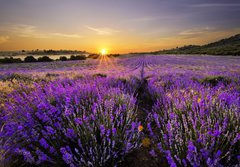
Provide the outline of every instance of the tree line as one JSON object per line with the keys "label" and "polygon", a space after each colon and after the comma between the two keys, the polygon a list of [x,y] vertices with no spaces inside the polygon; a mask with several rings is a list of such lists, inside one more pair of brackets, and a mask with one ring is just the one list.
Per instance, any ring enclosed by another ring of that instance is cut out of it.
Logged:
{"label": "tree line", "polygon": [[54,60],[47,56],[43,56],[38,58],[36,58],[33,56],[26,56],[23,61],[19,58],[8,57],[2,58],[0,59],[0,63],[5,64],[16,63],[33,62],[47,62],[60,61],[64,61],[81,60],[86,60],[87,57],[84,55],[71,55],[70,58],[64,57],[66,56],[61,56],[59,59],[55,60]]}

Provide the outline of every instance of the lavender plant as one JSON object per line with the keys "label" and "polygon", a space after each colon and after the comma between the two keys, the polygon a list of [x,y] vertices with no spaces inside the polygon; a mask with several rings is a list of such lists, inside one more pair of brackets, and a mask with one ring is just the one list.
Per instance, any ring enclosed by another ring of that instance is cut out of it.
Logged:
{"label": "lavender plant", "polygon": [[161,88],[162,95],[158,99],[153,107],[152,113],[149,116],[148,131],[153,143],[154,143],[155,147],[151,152],[152,155],[164,157],[170,166],[227,166],[236,165],[239,163],[240,127],[240,115],[239,111],[240,107],[240,93],[232,85],[225,87],[223,83],[212,89],[192,82],[188,80],[188,82],[179,82],[179,80],[172,83],[172,86],[164,91]]}
{"label": "lavender plant", "polygon": [[9,94],[9,101],[5,104],[4,117],[1,117],[4,121],[3,131],[0,133],[4,143],[5,156],[12,155],[22,155],[25,161],[31,164],[49,164],[52,166],[116,166],[121,162],[125,154],[140,146],[140,140],[141,132],[138,131],[139,122],[137,121],[136,114],[135,98],[130,94],[125,93],[121,88],[112,86],[101,78],[93,80],[69,80],[57,81],[42,85],[36,83],[34,90],[30,92],[27,87],[20,91]]}

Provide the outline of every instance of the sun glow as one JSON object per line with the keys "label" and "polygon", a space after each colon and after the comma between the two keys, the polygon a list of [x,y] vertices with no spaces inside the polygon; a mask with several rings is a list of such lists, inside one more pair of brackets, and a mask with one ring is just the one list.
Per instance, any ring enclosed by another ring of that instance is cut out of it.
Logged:
{"label": "sun glow", "polygon": [[103,50],[102,48],[100,52],[101,54],[102,55],[106,55],[108,53],[107,49],[103,48]]}
{"label": "sun glow", "polygon": [[102,71],[102,72],[106,70],[108,70],[114,67],[115,65],[115,58],[110,56],[112,55],[110,54],[109,53],[109,49],[103,48],[101,49],[100,49],[99,53],[100,53],[97,59],[98,60],[97,71]]}

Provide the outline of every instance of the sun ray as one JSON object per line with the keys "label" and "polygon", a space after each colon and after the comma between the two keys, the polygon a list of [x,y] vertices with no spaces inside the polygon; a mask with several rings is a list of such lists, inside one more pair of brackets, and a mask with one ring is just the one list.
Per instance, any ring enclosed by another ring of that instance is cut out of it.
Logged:
{"label": "sun ray", "polygon": [[115,61],[113,57],[112,57],[108,54],[108,50],[104,48],[100,50],[100,53],[97,60],[98,60],[97,71],[101,72],[104,71],[111,69],[114,67],[115,67]]}

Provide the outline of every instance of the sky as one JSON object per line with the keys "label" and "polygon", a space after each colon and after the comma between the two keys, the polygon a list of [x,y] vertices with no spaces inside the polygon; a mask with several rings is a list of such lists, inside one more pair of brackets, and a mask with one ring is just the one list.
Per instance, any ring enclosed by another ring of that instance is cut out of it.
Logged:
{"label": "sky", "polygon": [[234,35],[240,33],[240,0],[0,0],[0,50],[14,50],[55,49],[84,50],[96,53],[105,48],[111,53],[125,53],[132,52],[153,51],[191,44],[196,44],[201,45]]}

